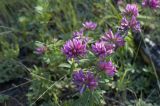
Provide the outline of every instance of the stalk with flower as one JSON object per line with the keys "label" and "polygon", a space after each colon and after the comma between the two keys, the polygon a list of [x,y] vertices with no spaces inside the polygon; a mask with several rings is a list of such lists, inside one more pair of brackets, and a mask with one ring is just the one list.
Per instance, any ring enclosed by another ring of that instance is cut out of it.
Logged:
{"label": "stalk with flower", "polygon": [[122,30],[117,30],[117,31],[114,35],[111,29],[107,32],[96,41],[90,44],[88,44],[88,40],[86,40],[87,38],[84,33],[85,32],[89,30],[93,31],[96,30],[97,25],[96,23],[91,21],[87,21],[82,24],[83,26],[80,30],[73,33],[73,38],[65,43],[63,47],[62,46],[62,51],[66,56],[67,58],[72,59],[70,58],[76,59],[87,58],[86,56],[90,50],[94,55],[97,60],[97,65],[95,67],[100,70],[94,70],[84,71],[83,67],[79,67],[82,69],[78,71],[74,71],[72,76],[73,82],[73,83],[79,91],[81,94],[87,89],[91,90],[91,91],[95,90],[98,86],[99,79],[100,77],[97,71],[103,70],[101,71],[105,73],[105,74],[111,77],[113,77],[117,71],[116,67],[112,61],[106,61],[106,58],[108,58],[113,55],[112,54],[116,52],[117,49],[124,46],[125,44],[125,39],[123,39],[127,36],[123,34],[126,34],[131,28],[131,30],[136,32],[141,31],[139,21],[137,21],[137,16],[139,15],[138,10],[138,8],[136,4],[127,4],[127,5],[123,13],[123,17],[121,21],[120,28]]}

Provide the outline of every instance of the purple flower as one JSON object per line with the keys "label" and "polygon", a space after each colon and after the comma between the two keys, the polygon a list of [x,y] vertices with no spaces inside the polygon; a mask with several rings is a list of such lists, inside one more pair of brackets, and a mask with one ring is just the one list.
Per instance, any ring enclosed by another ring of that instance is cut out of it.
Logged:
{"label": "purple flower", "polygon": [[160,1],[158,0],[143,0],[142,5],[142,6],[147,7],[147,6],[153,9],[156,9],[160,7]]}
{"label": "purple flower", "polygon": [[[136,32],[140,32],[141,31],[140,26],[140,22],[136,20],[136,18],[138,15],[138,8],[136,4],[127,4],[126,9],[125,7],[124,15],[126,15],[122,18],[121,22],[121,26],[120,26],[122,30],[126,31],[126,30],[130,28],[134,31]],[[125,18],[128,16],[131,16],[129,18]]]}
{"label": "purple flower", "polygon": [[134,31],[136,32],[140,32],[141,31],[140,22],[136,20],[136,17],[134,16],[133,15],[130,21],[129,21],[124,17],[122,18],[121,23],[121,29],[125,31],[126,30],[130,28]]}
{"label": "purple flower", "polygon": [[93,45],[92,46],[92,50],[96,55],[100,57],[104,57],[113,53],[114,51],[114,45],[109,44],[104,42],[97,42]]}
{"label": "purple flower", "polygon": [[133,16],[132,17],[129,24],[130,28],[134,30],[132,31],[139,31],[140,33],[141,29],[140,26],[140,22],[136,20],[136,18],[137,17]]}
{"label": "purple flower", "polygon": [[127,4],[127,5],[124,11],[124,15],[132,17],[130,16],[134,16],[137,17],[139,13],[138,12],[138,8],[136,4]]}
{"label": "purple flower", "polygon": [[100,69],[104,71],[107,75],[112,76],[114,76],[115,72],[117,71],[116,68],[111,61],[107,62],[100,62],[99,65]]}
{"label": "purple flower", "polygon": [[35,53],[39,55],[44,54],[46,52],[47,48],[46,46],[39,46],[41,47],[37,47],[35,50]]}
{"label": "purple flower", "polygon": [[123,0],[115,0],[116,4],[122,4],[123,2]]}
{"label": "purple flower", "polygon": [[125,31],[128,29],[129,25],[129,23],[127,19],[125,18],[127,17],[123,17],[121,21],[121,25],[120,28]]}
{"label": "purple flower", "polygon": [[108,30],[110,31],[106,32],[104,36],[102,36],[101,40],[104,41],[106,41],[112,44],[115,44],[117,46],[124,46],[124,42],[125,44],[124,39],[119,33],[117,33],[114,35],[112,31],[113,30]]}
{"label": "purple flower", "polygon": [[85,29],[81,28],[80,31],[77,31],[73,32],[73,38],[76,39],[82,40],[84,43],[88,43],[89,39],[88,37],[83,36],[84,30]]}
{"label": "purple flower", "polygon": [[77,31],[73,32],[73,38],[81,38],[83,35],[84,31],[83,27],[82,29],[79,30],[81,31]]}
{"label": "purple flower", "polygon": [[80,71],[76,71],[74,72],[72,78],[73,76],[73,82],[76,86],[78,90],[79,90],[81,94],[85,91],[86,88],[90,88],[88,89],[93,90],[97,87],[98,83],[97,80],[94,75],[94,74],[89,71],[86,72],[86,73],[82,70],[78,70]]}
{"label": "purple flower", "polygon": [[86,47],[86,43],[79,39],[74,39],[67,41],[64,45],[62,49],[62,51],[67,57],[68,58],[75,58],[79,56],[84,56],[87,52]]}
{"label": "purple flower", "polygon": [[88,29],[89,30],[95,30],[97,26],[97,24],[91,21],[86,21],[86,22],[82,24],[84,28]]}

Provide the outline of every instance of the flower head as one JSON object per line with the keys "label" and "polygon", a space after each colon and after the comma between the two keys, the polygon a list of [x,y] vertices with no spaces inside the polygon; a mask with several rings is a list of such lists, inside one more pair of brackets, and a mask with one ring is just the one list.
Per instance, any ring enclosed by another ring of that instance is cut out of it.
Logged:
{"label": "flower head", "polygon": [[83,36],[84,30],[85,29],[80,29],[80,31],[77,31],[73,32],[73,38],[81,38]]}
{"label": "flower head", "polygon": [[114,35],[112,31],[113,30],[108,30],[110,31],[106,32],[104,36],[102,36],[101,40],[104,41],[106,41],[112,44],[115,44],[117,46],[124,46],[124,38],[118,33],[117,33]]}
{"label": "flower head", "polygon": [[73,76],[73,82],[76,86],[80,92],[82,94],[86,88],[90,88],[88,89],[93,90],[97,87],[98,83],[97,80],[94,75],[94,74],[89,71],[86,72],[86,73],[82,70],[78,70],[80,71],[76,71],[74,72],[72,78]]}
{"label": "flower head", "polygon": [[116,4],[122,4],[123,2],[123,0],[115,0]]}
{"label": "flower head", "polygon": [[64,44],[64,45],[62,49],[62,51],[67,57],[68,58],[75,58],[79,56],[84,56],[86,53],[87,52],[86,47],[86,43],[79,39],[73,39],[68,41]]}
{"label": "flower head", "polygon": [[88,29],[89,30],[95,30],[97,26],[97,24],[91,21],[86,21],[86,22],[82,24],[84,28]]}
{"label": "flower head", "polygon": [[117,71],[116,68],[111,61],[107,62],[100,62],[99,65],[100,69],[104,71],[107,75],[112,76],[114,76],[115,72]]}
{"label": "flower head", "polygon": [[127,4],[126,9],[125,7],[124,14],[127,16],[131,16],[129,17],[133,16],[137,17],[139,13],[138,12],[138,8],[136,4]]}
{"label": "flower head", "polygon": [[128,29],[129,23],[127,19],[125,18],[127,17],[123,17],[121,21],[121,25],[120,28],[125,31],[126,30]]}
{"label": "flower head", "polygon": [[44,54],[46,52],[47,48],[47,47],[43,45],[41,46],[40,46],[35,49],[35,53],[41,55],[39,54]]}
{"label": "flower head", "polygon": [[140,22],[136,20],[136,18],[137,17],[133,16],[132,17],[129,24],[130,28],[134,30],[132,31],[139,31],[140,33],[141,29],[140,26]]}
{"label": "flower head", "polygon": [[143,0],[142,5],[142,6],[147,7],[147,6],[153,9],[156,9],[160,7],[160,1],[158,0]]}
{"label": "flower head", "polygon": [[82,35],[84,35],[83,32],[84,34],[84,29],[82,28],[79,30],[81,31],[77,31],[73,32],[73,38],[76,39],[82,40],[84,43],[88,43],[89,39],[89,38]]}
{"label": "flower head", "polygon": [[114,51],[114,45],[109,44],[104,42],[96,42],[96,43],[92,45],[92,50],[96,55],[100,57],[104,57],[113,53]]}
{"label": "flower head", "polygon": [[121,23],[121,29],[125,31],[126,30],[130,28],[134,31],[136,32],[140,32],[141,31],[140,22],[138,21],[137,20],[135,16],[133,16],[132,15],[131,20],[128,21],[125,17],[122,18]]}
{"label": "flower head", "polygon": [[150,1],[146,0],[143,0],[142,2],[142,6],[147,7],[148,6],[148,2]]}

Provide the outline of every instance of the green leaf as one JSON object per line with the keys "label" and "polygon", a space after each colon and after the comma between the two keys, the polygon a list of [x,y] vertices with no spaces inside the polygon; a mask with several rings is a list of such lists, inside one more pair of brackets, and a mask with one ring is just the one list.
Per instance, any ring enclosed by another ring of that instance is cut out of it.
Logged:
{"label": "green leaf", "polygon": [[84,63],[89,61],[89,59],[83,59],[79,60],[80,63]]}
{"label": "green leaf", "polygon": [[63,63],[61,64],[57,67],[69,68],[71,68],[71,65],[67,63]]}

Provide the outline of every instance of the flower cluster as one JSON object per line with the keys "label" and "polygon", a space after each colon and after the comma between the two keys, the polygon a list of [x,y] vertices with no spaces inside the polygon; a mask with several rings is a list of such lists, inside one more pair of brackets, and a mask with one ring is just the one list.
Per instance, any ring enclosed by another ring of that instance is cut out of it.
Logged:
{"label": "flower cluster", "polygon": [[149,8],[155,9],[160,8],[160,0],[143,0],[142,5],[142,6],[147,7],[151,7]]}
{"label": "flower cluster", "polygon": [[73,32],[73,38],[82,38],[84,30],[83,28],[81,29],[79,30],[81,31],[77,31]]}
{"label": "flower cluster", "polygon": [[121,27],[120,28],[125,31],[129,29],[131,29],[136,32],[140,32],[141,30],[140,26],[140,22],[138,20],[137,22],[137,17],[139,13],[138,12],[138,8],[136,4],[127,4],[127,5],[123,13],[124,13],[123,16],[122,20],[121,21]]}
{"label": "flower cluster", "polygon": [[97,24],[91,21],[86,21],[86,22],[82,24],[85,29],[91,30],[95,30],[97,26]]}
{"label": "flower cluster", "polygon": [[[114,34],[111,29],[107,32],[104,33],[104,34],[100,39],[93,43],[93,40],[92,42],[88,42],[88,37],[84,36],[85,35],[85,31],[91,30],[92,31],[96,29],[97,25],[97,24],[91,21],[84,22],[82,25],[84,26],[78,31],[73,32],[73,38],[65,43],[63,47],[62,46],[62,51],[66,56],[68,59],[73,58],[80,59],[77,57],[82,57],[88,54],[87,50],[88,51],[92,52],[94,54],[98,64],[98,68],[97,69],[100,69],[95,71],[97,72],[91,71],[85,71],[82,69],[78,71],[74,71],[72,77],[74,85],[76,85],[77,89],[82,93],[87,89],[89,89],[92,91],[96,88],[98,84],[98,80],[97,79],[99,74],[96,74],[102,71],[103,72],[108,75],[108,76],[113,77],[117,71],[116,66],[111,62],[113,61],[106,61],[106,58],[110,58],[108,57],[113,54],[118,48],[124,46],[125,42],[124,37],[126,36],[122,36],[122,34],[126,34],[130,28],[133,31],[140,31],[140,24],[136,19],[139,13],[138,12],[138,8],[136,4],[128,4],[126,7],[124,12],[123,13],[123,17],[121,22],[121,26],[120,26],[123,30],[121,31],[119,30]],[[91,43],[90,45],[88,44]],[[91,46],[91,50],[90,48]]]}
{"label": "flower cluster", "polygon": [[116,68],[111,61],[107,62],[99,62],[99,66],[101,70],[105,71],[106,74],[110,76],[113,76],[117,70],[116,69]]}
{"label": "flower cluster", "polygon": [[[109,32],[104,35],[101,39],[93,44],[91,44],[91,53],[92,51],[95,55],[95,56],[99,58],[100,60],[101,61],[99,66],[100,70],[102,70],[109,76],[113,77],[116,71],[116,68],[111,61],[107,62],[105,62],[105,58],[115,52],[116,45],[118,47],[119,47],[124,45],[124,41],[123,37],[120,34],[116,33],[115,36],[111,30],[109,30]],[[78,57],[82,57],[86,55],[87,54],[87,50],[88,38],[84,36],[84,31],[91,30],[95,30],[95,29],[97,25],[96,23],[89,21],[82,24],[84,28],[82,28],[78,31],[73,32],[73,37],[72,39],[67,41],[62,48],[62,52],[65,54],[68,59],[74,58],[78,59]],[[94,72],[89,71],[85,72],[82,70],[78,70],[80,71],[75,71],[72,76],[74,85],[76,85],[77,89],[82,93],[87,89],[94,90],[97,86],[98,85],[97,76],[95,76]]]}
{"label": "flower cluster", "polygon": [[115,45],[119,47],[122,46],[124,46],[124,38],[118,33],[117,33],[114,35],[112,31],[113,30],[110,30],[103,35],[105,36],[102,36],[101,40],[104,41],[108,42]]}
{"label": "flower cluster", "polygon": [[73,76],[73,83],[75,84],[77,88],[80,92],[82,94],[86,88],[90,88],[88,89],[93,90],[97,87],[98,83],[97,80],[92,72],[88,71],[86,73],[82,70],[78,70],[80,71],[76,71],[74,72],[72,78]]}
{"label": "flower cluster", "polygon": [[62,50],[64,54],[65,54],[67,58],[75,58],[80,56],[84,56],[87,52],[86,46],[86,42],[85,44],[82,40],[78,39],[74,39],[67,41],[63,47]]}
{"label": "flower cluster", "polygon": [[117,73],[116,68],[111,61],[107,62],[106,62],[104,57],[105,57],[115,52],[115,50],[119,47],[124,46],[125,42],[123,37],[117,32],[118,33],[114,34],[113,33],[111,29],[109,31],[104,34],[105,35],[101,37],[100,42],[96,42],[95,45],[92,45],[92,49],[96,55],[97,54],[99,57],[103,57],[104,59],[101,58],[101,59],[98,66],[99,66],[99,68],[105,72],[108,76],[114,76],[114,75],[116,71]]}
{"label": "flower cluster", "polygon": [[87,45],[88,38],[82,35],[84,35],[84,30],[86,29],[91,30],[95,30],[95,29],[97,26],[97,24],[91,21],[88,21],[82,24],[83,26],[84,27],[79,30],[81,31],[77,31],[73,32],[73,36],[72,40],[67,41],[64,46],[63,45],[62,51],[66,56],[68,58],[76,58],[80,56],[82,57],[85,56],[86,52],[87,53],[86,45]]}
{"label": "flower cluster", "polygon": [[104,42],[96,42],[96,43],[92,45],[92,49],[93,53],[95,53],[98,57],[102,57],[102,58],[107,56],[113,53],[114,52],[113,48],[114,50],[114,45],[108,44]]}
{"label": "flower cluster", "polygon": [[129,22],[126,18],[127,17],[123,17],[121,21],[121,29],[125,31],[129,29],[131,29],[136,32],[140,32],[141,30],[140,26],[140,22],[136,20],[136,17],[134,16],[132,16]]}
{"label": "flower cluster", "polygon": [[123,0],[115,0],[115,3],[118,4],[122,4],[123,2]]}
{"label": "flower cluster", "polygon": [[125,9],[124,14],[126,16],[133,16],[137,17],[139,13],[138,12],[138,8],[136,4],[127,4]]}
{"label": "flower cluster", "polygon": [[47,51],[47,47],[43,45],[38,47],[37,47],[34,52],[36,52],[34,53],[40,55],[45,53]]}

